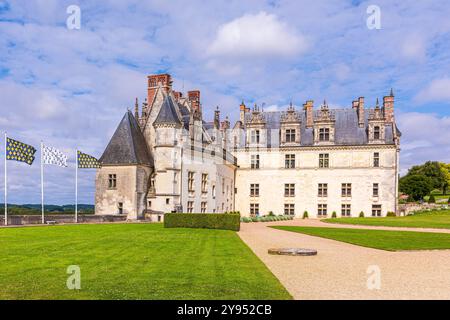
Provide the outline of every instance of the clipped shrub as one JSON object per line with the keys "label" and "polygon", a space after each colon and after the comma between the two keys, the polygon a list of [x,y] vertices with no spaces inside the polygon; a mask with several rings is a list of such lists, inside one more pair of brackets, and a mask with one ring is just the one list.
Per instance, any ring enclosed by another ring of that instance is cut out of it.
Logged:
{"label": "clipped shrub", "polygon": [[431,194],[428,200],[428,203],[436,203],[436,200],[434,195],[432,194]]}
{"label": "clipped shrub", "polygon": [[333,211],[332,214],[332,218],[337,218],[337,216],[336,211]]}
{"label": "clipped shrub", "polygon": [[362,210],[359,214],[360,219],[361,218],[364,218],[364,213]]}
{"label": "clipped shrub", "polygon": [[164,217],[164,228],[197,228],[218,229],[238,231],[240,230],[240,216],[236,214],[219,214],[213,213],[209,214],[177,213],[166,213]]}
{"label": "clipped shrub", "polygon": [[268,213],[269,216],[274,216],[274,215],[273,211],[269,211],[269,215]]}
{"label": "clipped shrub", "polygon": [[308,217],[308,211],[304,211],[303,215],[303,219],[307,219]]}
{"label": "clipped shrub", "polygon": [[396,214],[394,212],[391,211],[387,212],[386,218],[387,217],[396,217]]}

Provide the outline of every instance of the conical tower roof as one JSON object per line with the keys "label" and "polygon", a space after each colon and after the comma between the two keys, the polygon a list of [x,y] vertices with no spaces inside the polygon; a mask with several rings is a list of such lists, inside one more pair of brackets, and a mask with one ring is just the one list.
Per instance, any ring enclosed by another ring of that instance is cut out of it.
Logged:
{"label": "conical tower roof", "polygon": [[154,162],[144,137],[136,120],[132,113],[129,110],[124,116],[111,139],[100,160],[103,165],[126,165],[135,164],[154,166]]}

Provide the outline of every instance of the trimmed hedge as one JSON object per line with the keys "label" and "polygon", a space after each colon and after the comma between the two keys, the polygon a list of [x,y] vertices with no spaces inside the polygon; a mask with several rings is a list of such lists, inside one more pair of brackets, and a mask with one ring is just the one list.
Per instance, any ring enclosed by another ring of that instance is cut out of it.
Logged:
{"label": "trimmed hedge", "polygon": [[208,214],[186,213],[166,213],[164,216],[164,228],[197,228],[218,229],[238,231],[240,230],[240,214],[220,214],[212,213]]}

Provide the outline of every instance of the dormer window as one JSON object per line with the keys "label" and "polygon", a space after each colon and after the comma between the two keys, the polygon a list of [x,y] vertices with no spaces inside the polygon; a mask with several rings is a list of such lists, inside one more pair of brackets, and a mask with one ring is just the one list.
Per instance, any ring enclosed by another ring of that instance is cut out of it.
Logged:
{"label": "dormer window", "polygon": [[252,130],[251,133],[251,143],[254,143],[259,144],[260,142],[260,130]]}
{"label": "dormer window", "polygon": [[374,136],[374,140],[379,140],[380,138],[380,127],[378,126],[374,126],[374,130],[373,132]]}
{"label": "dormer window", "polygon": [[330,141],[330,129],[328,128],[320,128],[319,131],[319,141]]}
{"label": "dormer window", "polygon": [[295,142],[296,138],[296,130],[294,129],[286,129],[285,136],[285,142],[287,143],[291,143]]}

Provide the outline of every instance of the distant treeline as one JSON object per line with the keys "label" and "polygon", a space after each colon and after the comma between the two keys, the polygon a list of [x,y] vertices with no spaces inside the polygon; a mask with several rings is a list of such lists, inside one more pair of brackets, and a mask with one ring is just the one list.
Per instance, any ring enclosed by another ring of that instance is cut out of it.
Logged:
{"label": "distant treeline", "polygon": [[[8,214],[15,215],[41,215],[41,204],[24,204],[22,205],[8,204]],[[75,214],[75,205],[61,205],[63,206],[55,205],[45,205],[45,214]],[[83,214],[94,214],[95,209],[94,205],[78,204],[78,213]],[[0,214],[4,215],[4,203],[0,203]]]}

